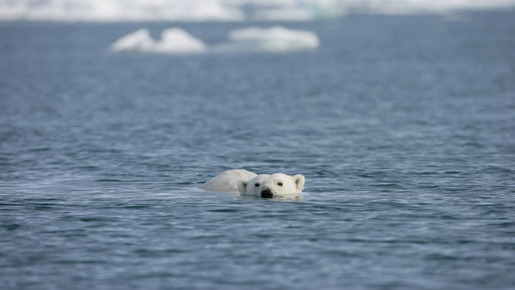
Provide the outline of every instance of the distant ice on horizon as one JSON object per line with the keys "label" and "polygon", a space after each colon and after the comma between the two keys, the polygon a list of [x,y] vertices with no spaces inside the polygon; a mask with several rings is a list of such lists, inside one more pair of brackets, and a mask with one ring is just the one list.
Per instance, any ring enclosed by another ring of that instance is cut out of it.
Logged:
{"label": "distant ice on horizon", "polygon": [[109,22],[144,21],[186,21],[191,22],[214,21],[311,21],[332,19],[342,17],[350,13],[393,14],[446,13],[460,10],[515,8],[515,0],[369,0],[365,1],[359,0],[150,0],[14,0],[0,0],[0,21],[64,21]]}
{"label": "distant ice on horizon", "polygon": [[319,3],[302,3],[297,5],[263,9],[256,9],[253,13],[253,19],[257,21],[296,21],[300,22],[322,20],[336,19],[345,16],[347,10],[342,7],[337,7],[333,5],[323,5]]}
{"label": "distant ice on horizon", "polygon": [[5,1],[0,0],[0,20],[9,21],[25,20],[30,21],[60,21],[69,22],[73,21],[94,22],[128,22],[151,21],[184,21],[193,22],[216,21],[243,21],[246,14],[236,7],[225,5],[219,0],[177,0],[173,1],[167,0],[133,0],[129,1],[123,0],[27,0]]}

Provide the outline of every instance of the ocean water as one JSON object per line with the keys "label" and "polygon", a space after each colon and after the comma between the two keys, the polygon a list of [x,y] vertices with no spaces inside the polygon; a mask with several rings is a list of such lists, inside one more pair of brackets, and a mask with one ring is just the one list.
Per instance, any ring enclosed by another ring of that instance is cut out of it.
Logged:
{"label": "ocean water", "polygon": [[[266,27],[270,23],[146,23],[106,24],[0,23],[0,289],[515,289],[515,11],[470,13],[451,19],[440,16],[352,16],[335,22],[283,23],[288,28],[314,31],[322,41],[318,51],[276,54],[255,53],[211,54],[176,56],[109,53],[108,46],[119,37],[145,26],[156,36],[165,28],[179,26],[211,45],[224,41],[229,30],[254,25]],[[260,173],[304,174],[307,181],[302,200],[269,200],[198,190],[197,186],[225,169],[243,168]]]}

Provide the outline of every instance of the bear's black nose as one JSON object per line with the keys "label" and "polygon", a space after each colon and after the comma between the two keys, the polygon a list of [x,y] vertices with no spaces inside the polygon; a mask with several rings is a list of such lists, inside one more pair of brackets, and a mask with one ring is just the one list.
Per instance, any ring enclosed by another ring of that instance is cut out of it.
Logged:
{"label": "bear's black nose", "polygon": [[269,189],[264,189],[261,193],[261,197],[264,198],[272,198],[273,196],[273,194],[271,190]]}

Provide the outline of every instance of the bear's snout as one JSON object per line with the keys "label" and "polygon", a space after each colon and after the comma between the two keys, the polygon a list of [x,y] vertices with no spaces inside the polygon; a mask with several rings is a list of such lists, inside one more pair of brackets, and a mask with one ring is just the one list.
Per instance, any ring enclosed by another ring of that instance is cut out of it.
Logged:
{"label": "bear's snout", "polygon": [[271,190],[267,188],[265,189],[261,192],[261,197],[264,198],[272,198],[273,196],[273,194]]}

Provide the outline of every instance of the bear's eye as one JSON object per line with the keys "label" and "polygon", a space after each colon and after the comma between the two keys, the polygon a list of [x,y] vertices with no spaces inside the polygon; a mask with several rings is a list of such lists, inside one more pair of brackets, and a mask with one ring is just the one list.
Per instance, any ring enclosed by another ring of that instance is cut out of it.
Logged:
{"label": "bear's eye", "polygon": [[255,183],[255,187],[259,187],[259,183]]}
{"label": "bear's eye", "polygon": [[283,183],[282,182],[278,182],[277,185],[279,186],[283,186]]}

